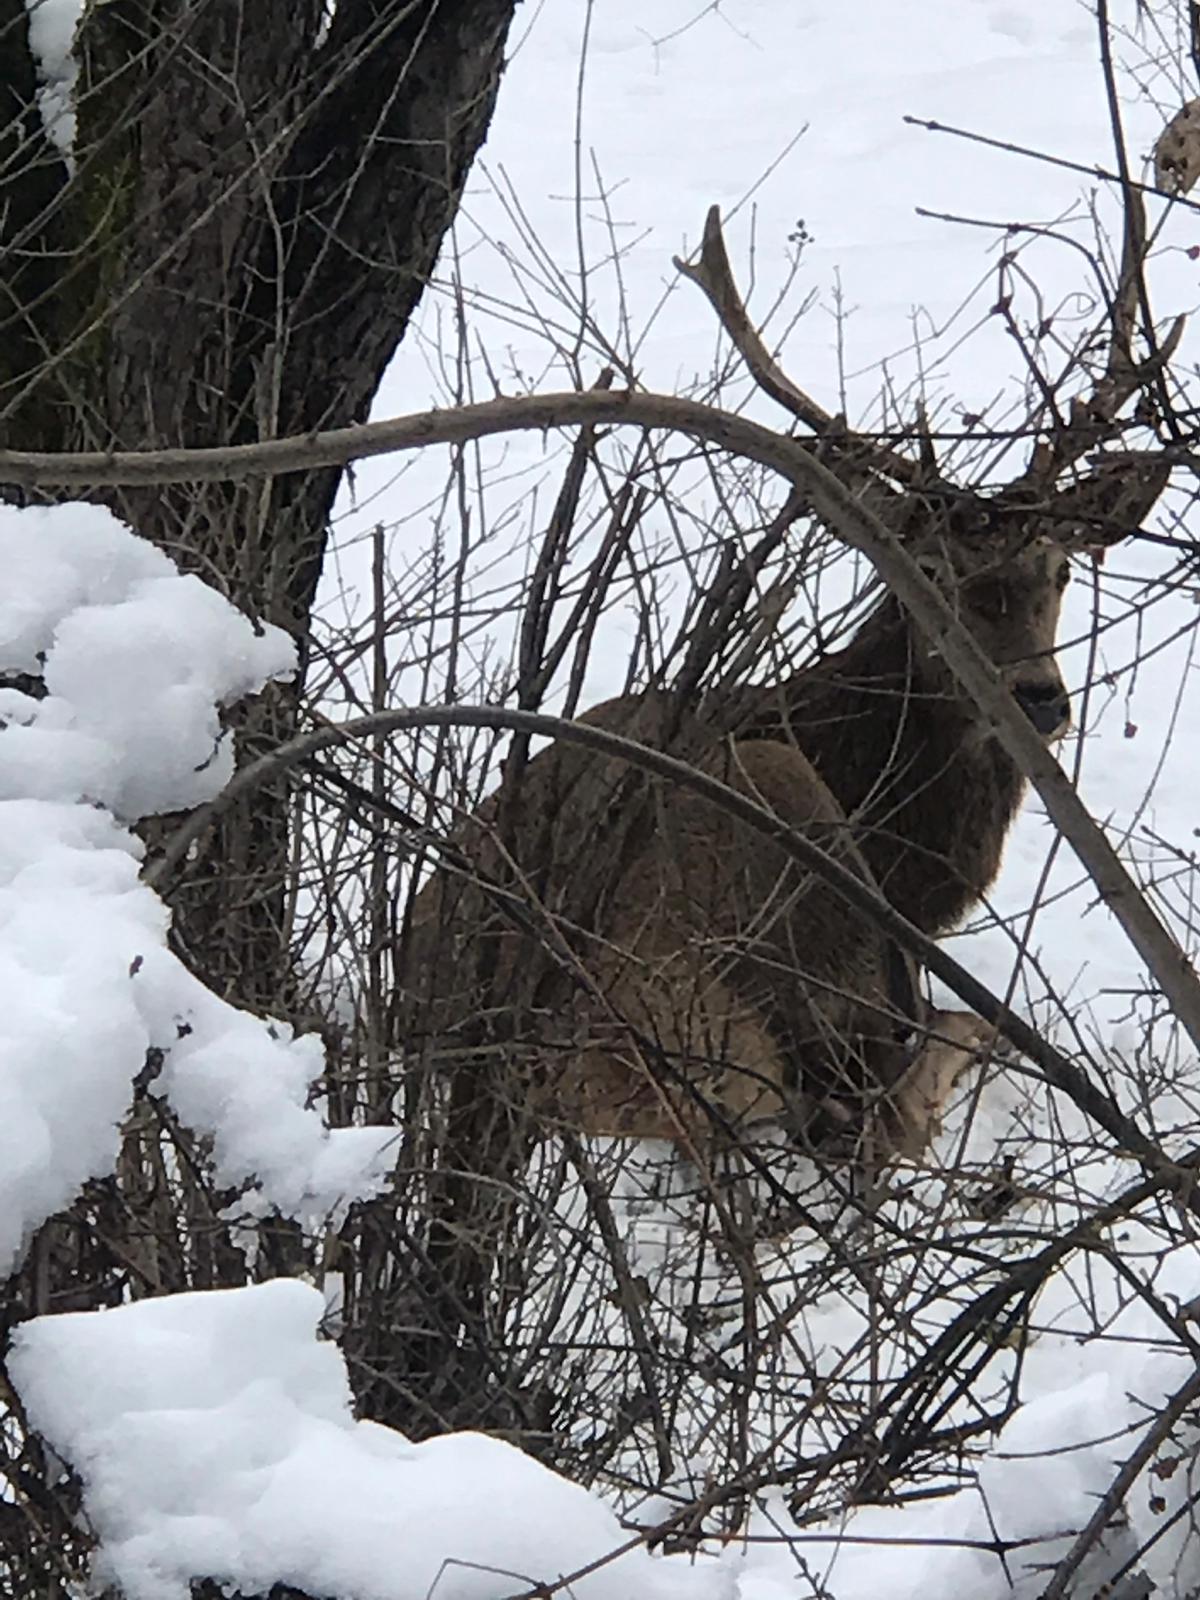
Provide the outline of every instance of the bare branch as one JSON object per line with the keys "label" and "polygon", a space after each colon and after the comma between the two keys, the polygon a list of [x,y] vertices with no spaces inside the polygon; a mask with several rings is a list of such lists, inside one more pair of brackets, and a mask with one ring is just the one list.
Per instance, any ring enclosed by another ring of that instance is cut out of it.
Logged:
{"label": "bare branch", "polygon": [[0,450],[0,481],[27,488],[140,486],[239,480],[303,472],[389,453],[464,442],[507,432],[610,423],[677,430],[791,476],[798,460],[809,454],[802,441],[789,439],[736,414],[677,397],[621,390],[504,397],[461,407],[431,410],[393,419],[241,445],[132,452],[55,453]]}
{"label": "bare branch", "polygon": [[[995,138],[933,119],[905,115],[901,120],[906,124],[931,132],[948,134],[985,147],[1024,157],[1059,169],[1078,173],[1090,179],[1124,185],[1121,175],[1098,163],[1085,163],[1019,144],[1014,141]],[[1165,199],[1177,199],[1174,194],[1155,185],[1130,179],[1128,186],[1143,194],[1156,194]],[[1200,210],[1200,204],[1182,198],[1177,202],[1191,210]]]}
{"label": "bare branch", "polygon": [[989,720],[999,742],[1035,786],[1051,818],[1077,855],[1200,1052],[1200,981],[1183,951],[1134,883],[1108,839],[1088,813],[1067,776],[1025,718],[967,628],[895,534],[800,442],[729,412],[680,398],[623,391],[612,394],[595,391],[497,400],[301,437],[230,448],[77,456],[0,451],[0,479],[28,483],[165,482],[287,472],[437,443],[454,443],[508,431],[605,422],[674,429],[772,468],[805,492],[815,511],[838,536],[867,556]]}

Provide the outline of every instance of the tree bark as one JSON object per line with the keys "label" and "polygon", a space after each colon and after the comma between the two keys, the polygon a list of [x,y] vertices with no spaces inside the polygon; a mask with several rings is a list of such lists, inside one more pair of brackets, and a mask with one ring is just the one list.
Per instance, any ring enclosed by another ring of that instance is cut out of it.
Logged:
{"label": "tree bark", "polygon": [[[494,109],[515,0],[146,0],[88,0],[75,40],[77,133],[68,159],[44,129],[24,0],[0,0],[0,447],[67,451],[240,444],[365,421],[377,386],[428,281]],[[179,1194],[157,1177],[167,1108],[136,1099],[116,1176],[89,1185],[70,1211],[45,1223],[4,1295],[0,1327],[45,1311],[93,1309],[137,1294],[244,1283],[250,1270],[224,1222],[201,1146],[180,1139]],[[284,477],[176,485],[25,490],[0,476],[0,498],[12,503],[86,497],[105,504],[252,616],[290,631],[303,658],[342,464]],[[285,777],[231,809],[179,874],[170,891],[178,950],[213,989],[238,1003],[280,1016],[291,1009],[289,792]],[[83,1565],[71,1491],[56,1487],[35,1438],[11,1429],[0,1447],[0,1482],[22,1485],[22,1504],[38,1507],[5,1545],[7,1565],[33,1593]],[[300,688],[286,685],[258,698],[235,716],[242,763],[296,734]],[[264,1224],[256,1274],[298,1270],[309,1247],[291,1223]]]}
{"label": "tree bark", "polygon": [[[6,295],[0,356],[0,444],[13,448],[104,449],[241,443],[361,421],[432,270],[495,105],[506,36],[518,0],[340,0],[326,28],[324,0],[249,7],[236,0],[110,0],[87,7],[75,41],[77,132],[70,164],[43,129],[23,0],[0,0],[0,78],[6,119],[0,135],[0,275]],[[340,467],[267,481],[90,491],[250,614],[289,630],[303,655]],[[189,960],[220,993],[263,1010],[287,1010],[289,992],[287,792],[281,785],[227,817],[175,892],[176,929]],[[263,697],[239,716],[242,755],[258,754],[296,731],[297,692],[286,686]]]}

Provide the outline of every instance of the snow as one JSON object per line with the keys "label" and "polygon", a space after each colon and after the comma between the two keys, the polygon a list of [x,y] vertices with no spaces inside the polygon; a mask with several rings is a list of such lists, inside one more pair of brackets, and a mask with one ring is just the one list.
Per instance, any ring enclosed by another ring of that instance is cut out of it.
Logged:
{"label": "snow", "polygon": [[250,1593],[284,1581],[312,1592],[368,1600],[489,1600],[553,1582],[596,1561],[603,1565],[570,1585],[585,1600],[623,1600],[632,1593],[654,1600],[723,1600],[735,1591],[718,1569],[696,1574],[685,1560],[653,1560],[641,1546],[604,1562],[629,1537],[605,1504],[502,1441],[467,1431],[414,1444],[390,1429],[351,1418],[348,1378],[336,1346],[314,1338],[324,1304],[316,1290],[290,1279],[251,1288],[176,1295],[108,1311],[37,1319],[18,1329],[9,1368],[38,1431],[85,1477],[90,1517],[104,1544],[94,1578],[118,1585],[131,1600],[187,1600],[189,1578],[208,1575]]}
{"label": "snow", "polygon": [[11,688],[0,690],[0,1039],[0,1272],[11,1270],[38,1224],[73,1200],[85,1180],[112,1172],[132,1087],[151,1047],[165,1052],[161,1085],[190,1127],[213,1136],[221,1182],[257,1186],[243,1208],[273,1206],[312,1225],[383,1184],[392,1134],[386,1129],[328,1130],[308,1101],[310,1083],[324,1071],[320,1043],[238,1011],[207,992],[166,948],[169,917],[159,898],[138,881],[142,846],[124,824],[144,815],[196,806],[216,795],[232,773],[232,745],[219,726],[218,707],[295,671],[294,644],[277,628],[256,629],[223,599],[98,507],[70,505],[26,510],[0,508],[0,672],[40,677],[44,698]]}
{"label": "snow", "polygon": [[[324,1301],[308,1284],[282,1279],[249,1288],[168,1296],[109,1310],[35,1319],[16,1330],[9,1369],[34,1426],[83,1479],[91,1522],[102,1542],[92,1575],[136,1600],[186,1600],[189,1579],[207,1575],[250,1594],[282,1581],[314,1594],[374,1600],[500,1600],[599,1565],[568,1585],[585,1600],[773,1600],[796,1589],[795,1550],[802,1550],[840,1600],[873,1600],[879,1591],[881,1550],[902,1545],[907,1559],[888,1563],[888,1593],[901,1600],[925,1594],[1011,1594],[1018,1600],[1037,1600],[1047,1565],[1061,1556],[1155,1406],[1188,1372],[1179,1351],[1143,1354],[1137,1395],[1127,1391],[1121,1374],[1063,1343],[1057,1351],[1055,1382],[1014,1416],[972,1490],[902,1508],[865,1508],[839,1528],[797,1530],[777,1496],[765,1496],[742,1541],[706,1546],[696,1555],[650,1556],[602,1501],[500,1440],[467,1431],[413,1443],[394,1430],[352,1418],[348,1377],[336,1346],[317,1337]],[[1166,1516],[1132,1505],[1131,1547]],[[1119,1333],[1130,1340],[1153,1330],[1136,1306],[1120,1319]],[[1179,1553],[1168,1541],[1149,1568],[1165,1582]],[[1007,1544],[1008,1581],[992,1546]],[[1125,1549],[1118,1536],[1107,1555],[1114,1566]]]}
{"label": "snow", "polygon": [[[160,983],[156,969],[163,959],[159,952],[155,965],[137,974],[148,979],[143,1008],[157,1038],[173,1040],[159,1084],[187,1126],[213,1130],[221,1181],[240,1185],[257,1177],[261,1201],[313,1227],[340,1213],[348,1201],[378,1191],[391,1164],[396,1130],[370,1127],[326,1130],[317,1112],[308,1106],[310,1085],[325,1072],[324,1048],[316,1035],[295,1036],[284,1022],[267,1024],[220,1001],[168,958],[169,969]],[[248,1196],[239,1208],[244,1214],[254,1209]]]}
{"label": "snow", "polygon": [[69,160],[75,134],[75,113],[72,101],[78,68],[71,51],[74,35],[83,10],[83,0],[24,0],[29,20],[29,42],[39,81],[37,101],[43,124],[51,141]]}
{"label": "snow", "polygon": [[[643,0],[638,6],[528,7],[492,134],[465,201],[457,258],[472,319],[507,389],[562,386],[577,320],[553,273],[532,272],[508,182],[549,261],[571,276],[583,236],[591,322],[580,334],[586,382],[614,347],[649,387],[686,388],[706,373],[718,341],[709,307],[669,266],[695,242],[708,203],[722,203],[734,268],[762,315],[790,272],[788,237],[802,216],[809,231],[793,300],[816,298],[781,338],[785,368],[820,400],[870,424],[917,373],[931,413],[950,429],[961,407],[1003,421],[1025,378],[1010,338],[988,313],[996,292],[994,237],[914,210],[1052,223],[1088,249],[1097,238],[1081,174],[904,124],[906,113],[956,124],[1092,165],[1113,163],[1090,9],[1040,0],[941,0],[916,9],[876,0],[841,9],[815,0]],[[383,1129],[325,1131],[308,1098],[320,1050],[218,1003],[168,955],[163,907],[138,881],[139,845],[123,824],[149,810],[201,804],[230,770],[214,707],[290,668],[288,642],[250,626],[95,508],[1,514],[0,668],[43,675],[46,701],[3,691],[0,807],[0,1260],[12,1262],[38,1222],[69,1201],[87,1175],[110,1172],[131,1079],[152,1043],[167,1051],[160,1088],[186,1122],[214,1134],[222,1182],[258,1184],[241,1209],[280,1208],[307,1223],[382,1185],[390,1154]],[[15,1333],[12,1374],[33,1422],[85,1481],[87,1512],[103,1541],[95,1578],[166,1600],[202,1572],[252,1593],[282,1580],[314,1593],[390,1600],[511,1595],[578,1569],[629,1539],[610,1507],[498,1441],[463,1433],[417,1444],[353,1416],[338,1350],[316,1338],[323,1300],[316,1288],[280,1282],[28,1322]],[[824,1584],[835,1600],[954,1594],[1032,1600],[1147,1425],[1195,1364],[1154,1306],[1190,1302],[1200,1286],[1200,1256],[1176,1223],[1131,1222],[1106,1237],[1147,1293],[1140,1299],[1096,1251],[1055,1271],[1039,1296],[1026,1350],[994,1357],[990,1399],[1018,1377],[1022,1404],[977,1462],[977,1483],[950,1495],[799,1525],[777,1492],[760,1498],[742,1544],[653,1559],[640,1549],[570,1585],[573,1592],[779,1600]],[[1084,580],[1069,590],[1062,659],[1072,685],[1094,684],[1079,754],[1083,795],[1141,876],[1162,878],[1167,846],[1194,849],[1195,743],[1169,734],[1194,724],[1195,579],[1161,598],[1162,553],[1139,546],[1112,555],[1095,597]],[[997,991],[1008,988],[1029,906],[1041,901],[1016,1003],[1063,1034],[1055,991],[1130,1096],[1128,1066],[1152,1035],[1128,996],[1145,975],[1087,885],[1032,804],[1014,834],[991,909],[952,948]],[[1131,1175],[1119,1156],[1076,1143],[1083,1121],[1004,1071],[952,1115],[938,1150],[979,1163],[1009,1149],[1049,1193],[1015,1214],[1012,1248],[1054,1236]],[[362,464],[340,521],[335,576],[352,606],[363,530],[394,517],[396,566],[441,489],[442,458]],[[444,302],[431,295],[384,385],[377,416],[446,403]],[[1137,1488],[1078,1593],[1088,1595],[1170,1521],[1194,1487],[1183,1469]],[[791,1333],[815,1379],[825,1380],[868,1331],[871,1307],[815,1295]],[[1170,211],[1149,279],[1163,317],[1196,302],[1195,213]],[[1076,330],[1094,314],[1080,253],[1042,240],[1024,257],[1055,314]],[[1135,165],[1183,97],[1142,64],[1122,80]],[[72,6],[41,0],[36,47],[51,116],[64,116]],[[1185,1517],[1140,1560],[1166,1595],[1195,1592],[1196,1558]],[[1137,1108],[1158,1133],[1195,1140],[1194,1063],[1177,1051],[1167,1064],[1192,1079]],[[936,1174],[920,1180],[935,1265],[976,1241]],[[555,467],[533,440],[490,445],[480,458],[503,471],[503,505]],[[584,696],[596,700],[620,683],[631,622],[615,613]],[[668,1223],[646,1216],[629,1227],[632,1265],[648,1274],[681,1244]],[[584,201],[575,209],[574,116],[584,24],[590,27],[582,128]],[[507,574],[490,531],[467,578],[494,602]],[[961,1307],[961,1285],[919,1308],[929,1338]],[[784,1278],[823,1248],[801,1233],[770,1263]],[[1185,892],[1160,901],[1189,949],[1196,937]],[[1095,601],[1107,626],[1094,665],[1086,655]],[[692,499],[702,528],[715,516],[699,474]],[[950,466],[968,479],[981,465],[951,451]],[[881,1349],[880,1367],[895,1372],[906,1352]],[[1102,191],[1097,214],[1111,227],[1117,210]],[[1170,1447],[1195,1451],[1194,1423]],[[717,1445],[695,1474],[721,1467]]]}
{"label": "snow", "polygon": [[92,800],[125,820],[203,804],[220,792],[234,772],[232,738],[220,729],[218,706],[295,672],[295,646],[278,628],[256,631],[217,592],[193,576],[183,576],[150,542],[134,540],[103,508],[73,507],[68,524],[59,506],[0,515],[0,554],[11,587],[0,603],[0,671],[41,674],[47,693],[40,701],[8,690],[0,704],[6,714],[6,758],[0,778],[0,799],[27,797]]}

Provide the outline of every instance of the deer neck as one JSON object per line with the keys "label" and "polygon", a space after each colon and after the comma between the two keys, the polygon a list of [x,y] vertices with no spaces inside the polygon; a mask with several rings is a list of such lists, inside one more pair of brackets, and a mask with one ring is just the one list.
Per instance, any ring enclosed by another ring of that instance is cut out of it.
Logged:
{"label": "deer neck", "polygon": [[778,685],[755,688],[748,716],[739,716],[740,737],[787,738],[806,753],[853,823],[856,837],[879,884],[893,905],[928,934],[950,930],[985,893],[999,869],[1004,840],[1023,798],[1024,778],[996,740],[985,737],[961,701],[949,696],[917,647],[912,625],[890,596],[867,620],[848,647]]}

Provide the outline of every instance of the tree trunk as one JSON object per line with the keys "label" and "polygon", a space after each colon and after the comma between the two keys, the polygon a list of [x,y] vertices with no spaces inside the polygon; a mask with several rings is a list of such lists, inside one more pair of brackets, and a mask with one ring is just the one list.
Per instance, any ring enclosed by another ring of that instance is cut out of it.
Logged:
{"label": "tree trunk", "polygon": [[[330,21],[326,0],[246,7],[241,0],[107,0],[87,6],[75,42],[77,131],[70,165],[42,127],[24,0],[0,0],[0,79],[7,99],[0,157],[0,267],[7,309],[0,348],[0,445],[55,450],[239,443],[361,421],[431,272],[491,117],[516,0],[339,0]],[[291,631],[303,653],[340,471],[326,470],[267,481],[117,491],[106,497],[116,512],[249,613]],[[220,993],[256,1008],[286,1011],[289,999],[287,795],[282,787],[233,810],[174,893],[177,933],[186,957]],[[298,715],[295,690],[277,688],[240,716],[243,757],[290,735]]]}
{"label": "tree trunk", "polygon": [[[69,160],[44,129],[24,0],[0,0],[0,447],[61,451],[231,444],[361,422],[430,275],[493,112],[515,0],[88,0],[75,40],[77,129]],[[179,1163],[179,1194],[145,1152],[170,1136],[169,1111],[136,1103],[116,1176],[88,1185],[70,1211],[45,1223],[4,1295],[0,1329],[42,1311],[95,1309],[139,1293],[244,1283],[248,1266],[223,1220],[201,1145]],[[95,492],[121,516],[248,613],[290,631],[303,659],[340,471],[324,470],[257,482]],[[170,891],[179,951],[205,981],[232,1001],[280,1016],[291,1009],[289,797],[284,784],[234,808]],[[0,1528],[7,1572],[22,1574],[20,1593],[40,1592],[83,1561],[69,1493],[56,1487],[35,1439],[12,1428],[0,1447],[0,1484],[17,1484],[38,1513]],[[296,731],[300,691],[290,685],[258,698],[237,716],[242,760]],[[289,1222],[263,1225],[256,1274],[304,1269],[312,1247]],[[0,485],[0,497],[21,504],[19,488]]]}

